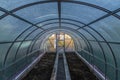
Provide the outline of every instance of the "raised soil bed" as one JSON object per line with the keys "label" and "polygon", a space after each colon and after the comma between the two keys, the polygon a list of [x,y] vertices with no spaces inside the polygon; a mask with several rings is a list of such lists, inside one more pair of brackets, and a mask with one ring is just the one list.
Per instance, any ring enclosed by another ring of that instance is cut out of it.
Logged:
{"label": "raised soil bed", "polygon": [[50,79],[52,72],[54,64],[55,58],[55,53],[46,53],[41,59],[39,63],[33,68],[23,80],[50,80]]}
{"label": "raised soil bed", "polygon": [[67,52],[66,55],[67,60],[70,72],[71,78],[71,80],[100,80],[98,79],[97,78],[90,70],[81,60],[74,52],[69,52],[71,53]]}

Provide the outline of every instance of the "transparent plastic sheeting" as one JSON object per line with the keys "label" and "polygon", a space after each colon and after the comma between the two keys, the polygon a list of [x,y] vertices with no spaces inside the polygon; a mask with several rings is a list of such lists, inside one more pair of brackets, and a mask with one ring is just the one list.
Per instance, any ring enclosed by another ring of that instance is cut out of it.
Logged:
{"label": "transparent plastic sheeting", "polygon": [[[41,54],[43,50],[40,50],[40,46],[42,41],[46,36],[42,37],[41,36],[47,32],[57,29],[64,29],[65,33],[67,29],[70,32],[76,33],[80,38],[79,39],[75,46],[76,49],[83,58],[87,60],[90,64],[95,65],[95,69],[96,67],[100,72],[100,73],[104,75],[106,79],[115,80],[119,80],[120,78],[120,53],[119,55],[120,49],[120,0],[57,0],[4,0],[0,0],[0,80],[5,80],[9,79],[14,75],[19,72],[33,61],[37,56]],[[78,41],[79,43],[81,45],[77,45]]]}

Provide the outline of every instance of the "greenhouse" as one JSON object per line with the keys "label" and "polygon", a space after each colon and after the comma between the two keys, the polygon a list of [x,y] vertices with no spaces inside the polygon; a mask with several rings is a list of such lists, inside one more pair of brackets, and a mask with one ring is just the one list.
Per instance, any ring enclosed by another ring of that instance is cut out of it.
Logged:
{"label": "greenhouse", "polygon": [[[0,80],[120,80],[120,0],[0,0]],[[38,66],[40,66],[38,70]]]}

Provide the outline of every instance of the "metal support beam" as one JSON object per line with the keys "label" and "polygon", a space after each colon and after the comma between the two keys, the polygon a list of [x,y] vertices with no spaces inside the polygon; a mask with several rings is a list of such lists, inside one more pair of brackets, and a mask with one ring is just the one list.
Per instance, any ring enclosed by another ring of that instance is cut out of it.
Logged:
{"label": "metal support beam", "polygon": [[61,28],[61,0],[58,0],[58,12],[59,24],[59,28]]}

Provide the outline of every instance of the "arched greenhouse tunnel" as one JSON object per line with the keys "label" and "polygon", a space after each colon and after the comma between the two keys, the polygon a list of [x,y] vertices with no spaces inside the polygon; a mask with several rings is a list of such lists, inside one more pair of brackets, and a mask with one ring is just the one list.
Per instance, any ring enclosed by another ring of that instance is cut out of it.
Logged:
{"label": "arched greenhouse tunnel", "polygon": [[[120,0],[0,0],[0,80],[120,80],[120,22]],[[37,78],[34,73],[38,75]],[[40,69],[37,70],[38,66]],[[35,77],[31,76],[34,75]],[[47,78],[49,79],[44,79]]]}

